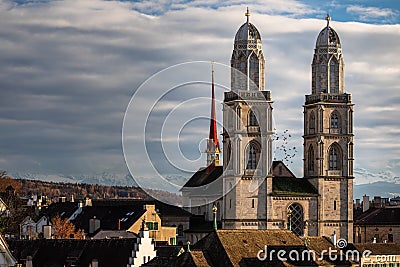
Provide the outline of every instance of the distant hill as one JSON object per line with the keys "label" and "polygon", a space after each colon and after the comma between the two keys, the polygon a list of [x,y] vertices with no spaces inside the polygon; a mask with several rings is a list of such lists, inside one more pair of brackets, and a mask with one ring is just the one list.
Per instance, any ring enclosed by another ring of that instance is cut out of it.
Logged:
{"label": "distant hill", "polygon": [[380,181],[379,182],[375,182],[366,184],[354,185],[354,199],[358,198],[362,200],[362,196],[366,195],[370,196],[370,200],[374,196],[388,197],[391,198],[396,196],[400,196],[400,184],[390,182]]}
{"label": "distant hill", "polygon": [[[40,195],[44,195],[52,199],[61,196],[65,196],[69,200],[73,194],[75,199],[81,199],[85,197],[89,197],[95,199],[108,198],[106,199],[124,198],[147,199],[154,199],[146,193],[143,189],[133,186],[111,186],[96,184],[76,183],[54,182],[42,181],[38,180],[18,179],[8,177],[0,178],[0,184],[3,191],[8,185],[12,185],[20,196]],[[145,189],[148,191],[159,200],[166,200],[170,203],[180,204],[180,196],[172,193],[160,190],[153,190]]]}

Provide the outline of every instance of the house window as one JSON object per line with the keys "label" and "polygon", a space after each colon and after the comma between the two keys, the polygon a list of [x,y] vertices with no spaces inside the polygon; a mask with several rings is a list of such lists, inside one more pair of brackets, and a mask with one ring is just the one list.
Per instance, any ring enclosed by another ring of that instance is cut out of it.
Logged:
{"label": "house window", "polygon": [[337,113],[335,112],[334,111],[331,115],[331,128],[334,129],[338,129],[339,127],[339,117]]}
{"label": "house window", "polygon": [[178,228],[178,236],[183,236],[183,225],[179,225]]}
{"label": "house window", "polygon": [[170,238],[169,242],[170,240],[169,244],[170,242],[170,245],[176,245],[176,239],[174,238]]}
{"label": "house window", "polygon": [[153,222],[146,222],[148,230],[153,230]]}
{"label": "house window", "polygon": [[388,234],[388,242],[393,243],[394,242],[393,235],[394,234]]}
{"label": "house window", "polygon": [[154,230],[158,230],[158,222],[154,222]]}
{"label": "house window", "polygon": [[143,256],[143,263],[146,263],[146,256]]}
{"label": "house window", "polygon": [[257,118],[253,110],[250,110],[248,120],[248,125],[251,126],[257,126],[259,125],[258,122]]}
{"label": "house window", "polygon": [[338,146],[334,145],[330,148],[329,153],[329,170],[340,170],[340,162],[339,158],[340,158]]}
{"label": "house window", "polygon": [[282,166],[279,166],[278,169],[279,175],[282,175],[283,174],[283,170]]}

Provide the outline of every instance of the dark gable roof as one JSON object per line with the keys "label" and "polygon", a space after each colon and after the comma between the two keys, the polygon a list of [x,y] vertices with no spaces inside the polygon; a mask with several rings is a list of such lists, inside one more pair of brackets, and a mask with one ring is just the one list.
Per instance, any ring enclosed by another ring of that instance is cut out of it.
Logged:
{"label": "dark gable roof", "polygon": [[223,166],[216,166],[210,165],[209,167],[203,168],[196,172],[186,183],[183,187],[197,187],[206,185],[211,183],[218,179],[222,174],[223,172]]}
{"label": "dark gable roof", "polygon": [[93,259],[97,259],[100,267],[101,266],[126,267],[133,250],[136,239],[118,239],[96,240],[48,240],[44,239],[38,240],[10,240],[9,243],[10,248],[14,256],[22,263],[27,256],[33,256],[33,266],[48,267],[59,266],[63,266],[69,261],[75,262],[76,266],[89,266],[89,264]]}
{"label": "dark gable roof", "polygon": [[89,229],[89,220],[95,217],[100,220],[100,228],[104,230],[117,230],[118,226],[118,220],[120,220],[120,230],[126,230],[134,223],[145,213],[144,206],[145,204],[154,205],[161,218],[169,216],[189,218],[191,214],[181,208],[158,201],[154,200],[138,200],[130,199],[126,200],[115,199],[111,200],[92,200],[92,206],[85,206],[82,211],[72,222],[79,228],[84,229],[87,233]]}
{"label": "dark gable roof", "polygon": [[138,207],[132,206],[120,206],[117,208],[113,206],[88,206],[83,208],[82,212],[72,221],[78,228],[83,229],[87,234],[89,231],[89,220],[95,218],[100,220],[100,229],[105,230],[118,230],[118,220],[120,220],[120,230],[126,230],[143,215],[145,211],[142,206]]}
{"label": "dark gable roof", "polygon": [[78,203],[76,202],[57,202],[51,204],[41,212],[41,216],[45,215],[51,218],[55,217],[56,215],[60,215],[61,218],[69,218],[78,208]]}
{"label": "dark gable roof", "polygon": [[287,177],[273,177],[273,186],[272,190],[274,195],[290,196],[294,195],[298,196],[318,196],[318,192],[315,188],[308,180],[303,178]]}
{"label": "dark gable roof", "polygon": [[118,207],[122,207],[126,206],[131,207],[142,210],[144,205],[147,204],[151,205],[152,203],[155,207],[160,216],[166,216],[185,217],[192,216],[190,212],[186,211],[180,207],[172,205],[156,200],[152,200],[130,199],[108,199],[106,200],[92,200],[92,206],[95,207],[107,206]]}
{"label": "dark gable roof", "polygon": [[400,225],[400,207],[396,206],[390,207],[392,206],[385,206],[387,207],[379,208],[371,208],[367,211],[355,218],[355,224],[360,225]]}
{"label": "dark gable roof", "polygon": [[[273,177],[295,177],[295,176],[285,164],[281,161],[273,161],[272,170]],[[282,174],[279,173],[279,166],[283,167],[282,168]]]}

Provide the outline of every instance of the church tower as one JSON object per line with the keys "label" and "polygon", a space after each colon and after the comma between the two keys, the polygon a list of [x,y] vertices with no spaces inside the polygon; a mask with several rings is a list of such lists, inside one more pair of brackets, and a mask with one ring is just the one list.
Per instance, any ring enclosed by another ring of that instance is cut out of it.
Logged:
{"label": "church tower", "polygon": [[249,20],[250,13],[247,9],[246,15],[247,20],[237,31],[234,42],[234,47],[231,59],[231,91],[225,93],[223,107],[223,123],[224,127],[223,142],[224,171],[223,176],[223,229],[266,229],[267,203],[266,204],[267,182],[271,183],[272,145],[272,107],[271,92],[264,89],[265,63],[262,47],[261,36],[258,30]]}
{"label": "church tower", "polygon": [[312,86],[311,94],[306,96],[304,111],[304,177],[308,179],[319,192],[318,209],[318,236],[329,236],[336,234],[337,238],[343,238],[352,243],[353,237],[353,108],[351,94],[344,92],[344,64],[340,40],[338,35],[330,25],[330,17],[328,13],[327,19],[327,25],[318,35],[312,63]]}

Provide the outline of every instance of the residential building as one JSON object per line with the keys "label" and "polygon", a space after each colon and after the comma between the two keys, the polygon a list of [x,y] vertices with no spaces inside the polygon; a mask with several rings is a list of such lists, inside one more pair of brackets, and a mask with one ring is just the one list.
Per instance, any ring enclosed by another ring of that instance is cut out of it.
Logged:
{"label": "residential building", "polygon": [[359,216],[355,217],[354,228],[354,243],[395,243],[400,244],[400,206],[387,206],[380,208],[370,208]]}

